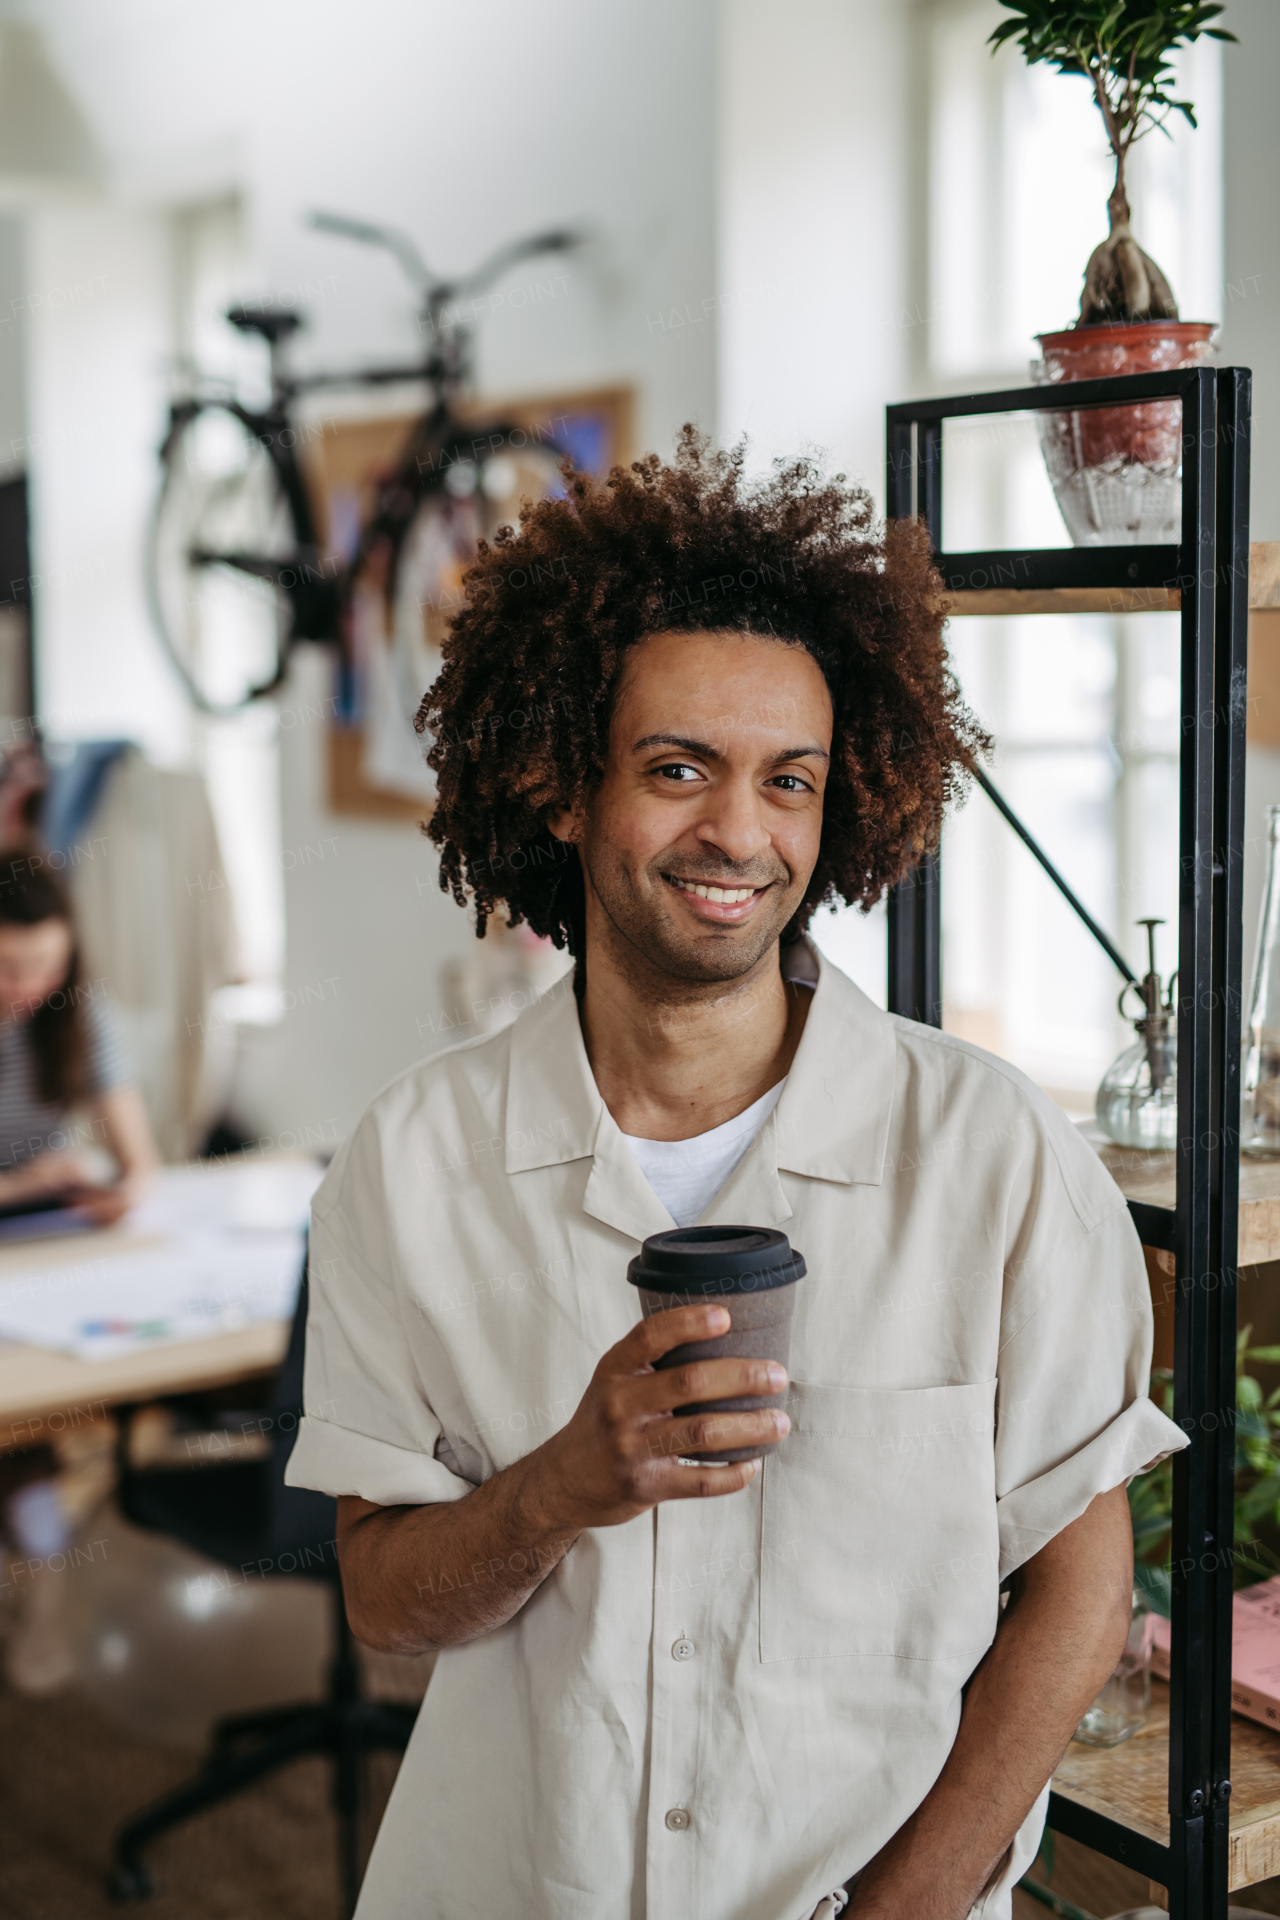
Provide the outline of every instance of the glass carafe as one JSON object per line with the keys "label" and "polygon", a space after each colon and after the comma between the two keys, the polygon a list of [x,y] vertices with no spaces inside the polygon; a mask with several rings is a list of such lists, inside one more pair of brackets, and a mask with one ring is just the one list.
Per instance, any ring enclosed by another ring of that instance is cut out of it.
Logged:
{"label": "glass carafe", "polygon": [[1148,930],[1149,969],[1141,983],[1128,981],[1119,998],[1121,1014],[1130,991],[1138,995],[1142,1008],[1141,1017],[1131,1017],[1139,1039],[1114,1061],[1098,1088],[1095,1104],[1096,1123],[1108,1136],[1122,1146],[1149,1151],[1172,1150],[1177,1144],[1177,1041],[1173,974],[1165,991],[1155,966],[1155,928],[1164,923],[1156,918],[1138,922]]}
{"label": "glass carafe", "polygon": [[1242,1151],[1260,1157],[1280,1157],[1280,872],[1280,806],[1268,809],[1268,872],[1255,956],[1248,1025],[1243,1037],[1244,1054],[1241,1103]]}
{"label": "glass carafe", "polygon": [[1108,1748],[1122,1743],[1146,1725],[1150,1710],[1151,1663],[1154,1641],[1154,1623],[1145,1599],[1136,1586],[1132,1594],[1130,1631],[1116,1668],[1082,1719],[1072,1738],[1079,1743]]}

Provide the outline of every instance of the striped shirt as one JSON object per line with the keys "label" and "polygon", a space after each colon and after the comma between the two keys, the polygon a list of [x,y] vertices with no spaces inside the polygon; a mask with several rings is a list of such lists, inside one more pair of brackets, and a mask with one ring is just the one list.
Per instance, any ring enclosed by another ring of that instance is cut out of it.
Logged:
{"label": "striped shirt", "polygon": [[[44,1152],[61,1150],[75,1145],[102,1144],[96,1133],[73,1125],[68,1107],[43,1100],[38,1090],[37,1062],[27,1022],[0,1024],[0,1172],[13,1170]],[[117,1017],[102,997],[85,999],[83,1006],[88,1052],[88,1095],[91,1099],[135,1081]]]}

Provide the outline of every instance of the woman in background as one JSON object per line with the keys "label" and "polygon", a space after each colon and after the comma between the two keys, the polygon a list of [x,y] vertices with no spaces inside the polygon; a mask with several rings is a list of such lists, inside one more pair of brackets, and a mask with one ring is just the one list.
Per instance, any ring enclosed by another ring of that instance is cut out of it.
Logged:
{"label": "woman in background", "polygon": [[[135,1086],[116,1020],[106,1000],[105,983],[83,981],[70,898],[60,881],[44,867],[38,854],[17,850],[0,854],[0,1212],[57,1203],[75,1207],[98,1224],[110,1224],[133,1206],[158,1159],[144,1105]],[[117,1164],[118,1178],[106,1186],[95,1179],[80,1147],[105,1148]]]}

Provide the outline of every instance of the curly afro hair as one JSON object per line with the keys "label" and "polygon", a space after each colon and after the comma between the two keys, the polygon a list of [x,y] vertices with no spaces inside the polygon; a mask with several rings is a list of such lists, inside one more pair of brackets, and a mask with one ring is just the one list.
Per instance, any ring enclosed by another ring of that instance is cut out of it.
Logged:
{"label": "curly afro hair", "polygon": [[775,464],[771,478],[754,483],[744,475],[744,448],[724,453],[687,425],[671,465],[651,455],[599,482],[565,467],[566,495],[527,507],[519,530],[502,526],[465,577],[466,603],[451,624],[441,673],[423,700],[415,725],[435,735],[428,759],[438,778],[438,801],[427,831],[441,851],[440,885],[462,906],[472,897],[480,936],[497,908],[582,958],[584,903],[580,862],[545,824],[557,811],[586,803],[604,773],[613,696],[629,650],[655,631],[735,630],[804,646],[820,666],[834,701],[834,736],[818,862],[787,938],[801,931],[818,905],[839,900],[867,908],[937,844],[944,808],[989,740],[961,702],[943,647],[941,586],[923,527],[906,521],[877,526],[870,495],[804,458]]}

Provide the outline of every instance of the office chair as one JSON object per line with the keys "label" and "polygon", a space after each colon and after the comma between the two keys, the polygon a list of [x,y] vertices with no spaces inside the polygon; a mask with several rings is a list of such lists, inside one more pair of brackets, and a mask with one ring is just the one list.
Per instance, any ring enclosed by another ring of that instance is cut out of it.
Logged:
{"label": "office chair", "polygon": [[217,1723],[203,1767],[191,1780],[124,1822],[116,1836],[107,1889],[118,1902],[144,1899],[153,1889],[140,1849],[159,1834],[301,1756],[319,1753],[332,1757],[344,1912],[353,1915],[360,1883],[359,1814],[363,1755],[372,1748],[404,1751],[418,1708],[363,1697],[355,1648],[346,1617],[336,1555],[336,1500],[283,1483],[300,1416],[308,1290],[304,1271],[287,1352],[270,1397],[271,1457],[200,1467],[132,1467],[128,1460],[128,1418],[121,1421],[119,1504],[124,1516],[137,1526],[163,1533],[232,1568],[255,1564],[267,1576],[299,1573],[326,1581],[332,1598],[334,1653],[324,1700],[229,1717]]}

